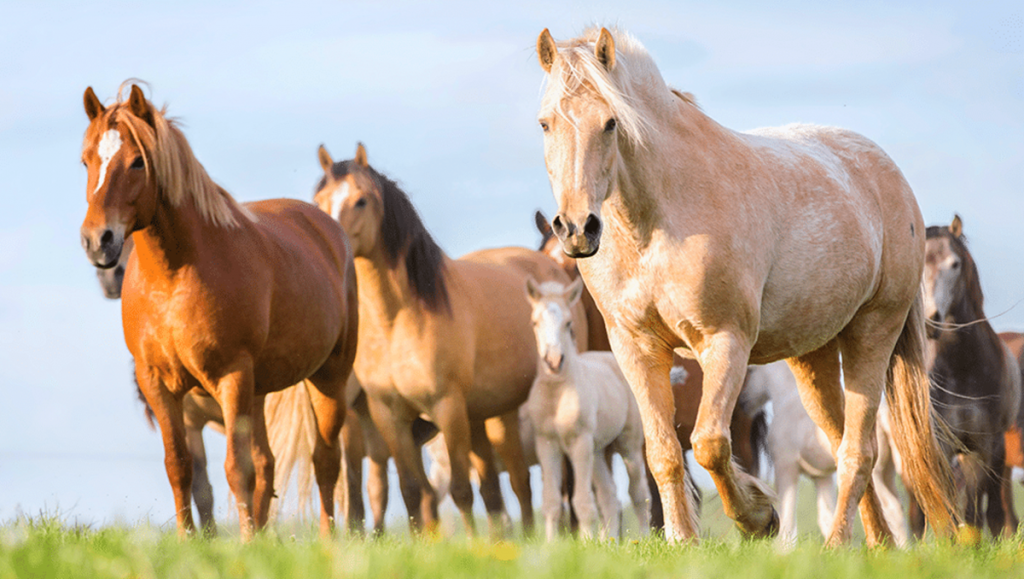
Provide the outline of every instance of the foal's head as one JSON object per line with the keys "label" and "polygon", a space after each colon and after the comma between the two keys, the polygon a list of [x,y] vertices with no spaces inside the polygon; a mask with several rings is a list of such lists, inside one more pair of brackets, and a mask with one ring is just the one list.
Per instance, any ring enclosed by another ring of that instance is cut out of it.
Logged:
{"label": "foal's head", "polygon": [[532,307],[532,320],[539,356],[543,362],[545,370],[551,374],[561,373],[567,355],[577,352],[572,325],[572,309],[580,298],[583,287],[582,279],[577,279],[568,286],[552,281],[539,284],[531,278],[527,279],[527,294]]}
{"label": "foal's head", "polygon": [[964,242],[962,221],[957,214],[949,227],[937,226],[928,227],[926,233],[926,253],[923,280],[925,292],[924,301],[926,316],[934,322],[940,323],[951,317],[963,322],[983,317],[983,299],[976,266]]}
{"label": "foal's head", "polygon": [[85,135],[82,151],[82,161],[87,170],[87,193],[88,209],[81,228],[81,241],[89,259],[97,267],[104,269],[116,267],[122,252],[125,238],[134,231],[144,226],[152,219],[157,205],[157,189],[144,143],[155,141],[154,110],[137,85],[132,85],[129,100],[104,107],[90,86],[84,93],[84,107],[90,122]]}

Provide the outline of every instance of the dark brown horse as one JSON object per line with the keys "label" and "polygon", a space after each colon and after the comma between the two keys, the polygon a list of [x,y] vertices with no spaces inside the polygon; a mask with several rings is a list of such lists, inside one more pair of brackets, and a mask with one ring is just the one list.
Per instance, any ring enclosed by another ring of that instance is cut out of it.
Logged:
{"label": "dark brown horse", "polygon": [[[950,226],[928,226],[926,233],[926,255],[924,272],[925,314],[929,321],[928,366],[933,404],[956,437],[959,447],[950,451],[957,453],[966,488],[965,539],[976,542],[986,521],[993,536],[1007,535],[1017,531],[1007,527],[1000,497],[1005,480],[1005,433],[1016,420],[1021,401],[1021,372],[1017,362],[989,324],[983,310],[983,298],[977,267],[966,245],[960,216],[956,216]],[[911,509],[911,528],[919,537],[923,529],[923,517],[918,509]],[[987,508],[982,512],[983,499],[987,497]]]}
{"label": "dark brown horse", "polygon": [[84,104],[89,121],[81,157],[88,170],[87,211],[81,230],[82,243],[91,262],[99,268],[113,267],[121,256],[124,240],[131,234],[135,244],[122,287],[122,316],[126,343],[136,363],[136,378],[161,428],[167,473],[174,493],[179,535],[194,532],[191,504],[192,463],[186,440],[182,406],[185,395],[195,388],[207,391],[222,408],[227,439],[226,478],[238,501],[241,534],[244,540],[266,524],[273,491],[274,458],[270,450],[264,416],[264,396],[307,379],[318,430],[313,457],[321,498],[321,534],[329,534],[333,526],[333,492],[340,468],[340,448],[337,442],[345,413],[344,389],[355,357],[358,310],[352,250],[342,228],[313,205],[285,198],[241,205],[209,177],[176,124],[146,99],[140,87],[132,84],[130,97],[105,108],[90,87],[85,91]]}

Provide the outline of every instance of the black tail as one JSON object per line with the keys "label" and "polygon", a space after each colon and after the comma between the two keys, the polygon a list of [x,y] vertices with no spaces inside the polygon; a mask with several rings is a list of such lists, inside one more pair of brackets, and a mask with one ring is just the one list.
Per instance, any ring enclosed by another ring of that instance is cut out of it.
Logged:
{"label": "black tail", "polygon": [[138,383],[135,368],[134,360],[132,360],[132,379],[135,386],[138,399],[143,405],[146,419],[151,429],[156,430],[157,424],[156,426],[155,416]]}

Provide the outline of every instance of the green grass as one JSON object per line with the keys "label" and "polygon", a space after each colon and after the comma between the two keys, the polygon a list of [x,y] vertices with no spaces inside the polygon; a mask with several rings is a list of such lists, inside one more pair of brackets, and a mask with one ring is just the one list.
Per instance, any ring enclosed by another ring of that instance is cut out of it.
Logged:
{"label": "green grass", "polygon": [[[928,541],[904,550],[870,550],[856,546],[832,551],[823,549],[816,523],[811,484],[801,484],[798,501],[799,543],[791,553],[780,553],[771,542],[744,542],[723,513],[719,499],[707,491],[702,512],[702,542],[695,546],[668,545],[658,537],[602,543],[566,539],[550,544],[538,539],[498,542],[466,539],[454,514],[442,522],[442,534],[455,537],[443,540],[410,537],[400,524],[385,538],[369,539],[340,536],[330,542],[319,541],[314,525],[294,522],[279,523],[250,543],[241,545],[231,521],[222,521],[220,538],[179,540],[173,528],[144,524],[121,524],[94,528],[70,523],[59,515],[20,518],[0,524],[0,579],[13,578],[271,578],[287,577],[332,578],[455,578],[465,577],[542,579],[547,578],[680,578],[711,579],[719,577],[866,579],[872,577],[899,579],[960,577],[1024,578],[1024,535],[974,548],[952,545],[942,541]],[[635,532],[635,519],[627,509],[624,522],[628,533]],[[1014,485],[1021,500],[1020,485]]]}
{"label": "green grass", "polygon": [[1024,540],[1020,538],[975,548],[960,547],[938,542],[920,544],[906,551],[870,551],[859,547],[826,552],[818,541],[803,540],[792,553],[780,554],[771,543],[708,539],[696,546],[671,546],[658,539],[604,543],[564,540],[549,544],[536,540],[501,543],[467,539],[431,540],[397,536],[374,539],[339,538],[321,543],[311,528],[295,537],[273,529],[244,546],[234,537],[180,541],[173,532],[144,525],[92,529],[69,526],[54,518],[21,519],[0,526],[0,577],[178,578],[377,577],[395,578],[524,577],[531,579],[578,577],[597,579],[605,577],[689,577],[707,579],[719,577],[819,577],[861,579],[872,577],[907,579],[919,577],[1024,577]]}

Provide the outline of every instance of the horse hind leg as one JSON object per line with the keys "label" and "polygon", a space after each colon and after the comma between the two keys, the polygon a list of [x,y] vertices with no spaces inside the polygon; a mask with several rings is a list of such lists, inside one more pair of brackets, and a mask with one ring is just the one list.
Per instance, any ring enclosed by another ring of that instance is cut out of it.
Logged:
{"label": "horse hind leg", "polygon": [[217,532],[214,514],[214,502],[213,491],[208,474],[203,431],[207,418],[198,406],[189,403],[190,394],[186,394],[183,404],[185,435],[187,447],[192,459],[193,474],[191,488],[193,497],[199,516],[201,528],[207,536],[215,536]]}
{"label": "horse hind leg", "polygon": [[638,531],[641,536],[648,534],[650,527],[650,505],[652,501],[652,496],[649,488],[646,464],[642,449],[643,445],[642,437],[638,438],[630,448],[623,449],[621,455],[627,474],[629,482],[628,491],[634,511],[638,521]]}
{"label": "horse hind leg", "polygon": [[314,471],[321,501],[320,528],[320,535],[325,538],[332,535],[335,524],[334,492],[340,476],[342,453],[340,436],[346,414],[345,387],[350,372],[338,367],[344,365],[335,358],[330,358],[327,364],[307,380],[313,387],[307,388],[317,428],[317,435],[314,442],[313,459]]}
{"label": "horse hind leg", "polygon": [[343,460],[344,482],[340,486],[343,490],[343,496],[342,507],[345,513],[346,525],[350,532],[360,534],[365,531],[365,510],[363,502],[362,485],[362,470],[363,458],[366,454],[365,442],[359,418],[354,409],[348,409],[346,419],[341,431],[341,437],[344,462]]}
{"label": "horse hind leg", "polygon": [[621,507],[618,501],[616,485],[608,464],[597,455],[593,461],[593,488],[601,524],[599,537],[603,540],[612,539],[617,540],[621,539],[621,527],[620,523]]}
{"label": "horse hind leg", "polygon": [[529,467],[526,463],[520,433],[519,414],[518,409],[495,418],[490,419],[485,423],[488,437],[501,459],[509,475],[510,483],[519,503],[521,515],[522,527],[524,536],[529,536],[533,534],[535,524],[533,509]]}
{"label": "horse hind leg", "polygon": [[[398,473],[401,494],[405,503],[412,531],[434,533],[437,529],[437,497],[429,482],[423,463],[421,448],[415,443],[411,425],[419,413],[398,399],[384,401],[371,396],[368,401],[372,420],[395,462]],[[379,465],[386,477],[385,461],[380,461]]]}
{"label": "horse hind leg", "polygon": [[473,467],[479,476],[479,489],[488,516],[490,536],[495,539],[501,539],[508,536],[511,524],[510,519],[506,510],[500,487],[500,480],[494,458],[494,452],[483,422],[474,422],[471,426],[471,446],[472,450],[469,456]]}

